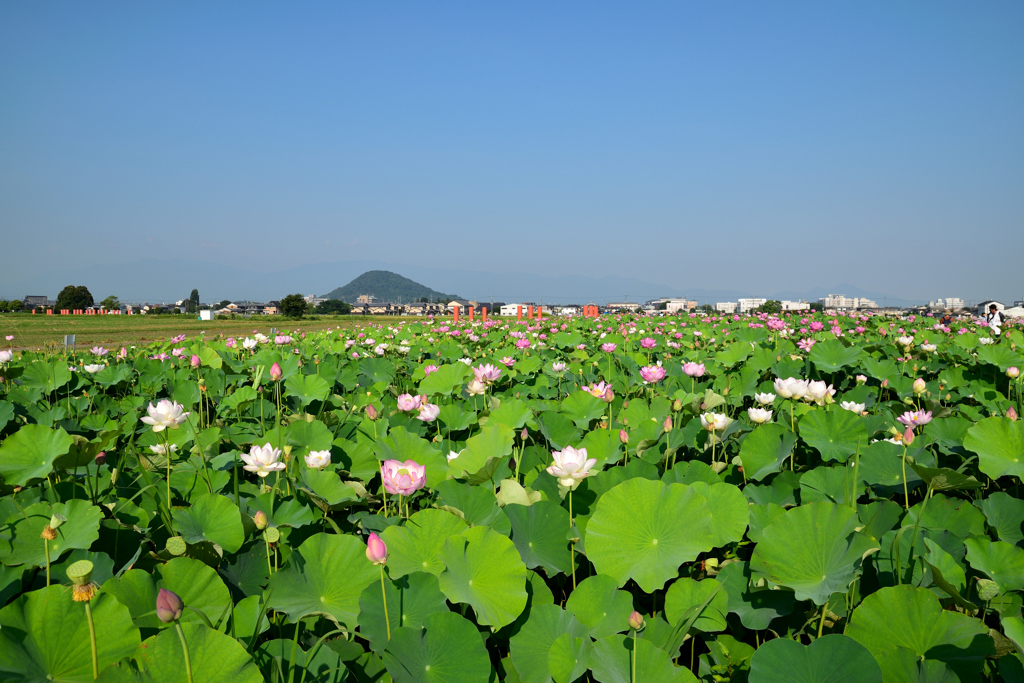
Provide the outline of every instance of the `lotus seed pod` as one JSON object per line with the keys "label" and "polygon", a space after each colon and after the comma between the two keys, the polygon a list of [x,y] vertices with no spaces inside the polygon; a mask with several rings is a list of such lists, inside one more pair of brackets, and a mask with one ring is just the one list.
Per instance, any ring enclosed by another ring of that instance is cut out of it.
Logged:
{"label": "lotus seed pod", "polygon": [[983,600],[991,600],[999,595],[1000,591],[999,585],[994,581],[987,579],[979,579],[977,585],[979,597]]}
{"label": "lotus seed pod", "polygon": [[270,543],[277,543],[280,539],[280,533],[278,527],[269,527],[264,530],[264,538]]}
{"label": "lotus seed pod", "polygon": [[181,616],[184,606],[180,597],[176,594],[168,590],[161,588],[157,597],[156,604],[156,612],[159,619],[164,623],[170,623],[178,620]]}
{"label": "lotus seed pod", "polygon": [[187,549],[187,544],[183,538],[179,536],[169,537],[166,543],[165,547],[168,553],[174,556],[180,556],[184,555]]}
{"label": "lotus seed pod", "polygon": [[57,529],[67,521],[67,518],[62,515],[58,514],[53,514],[49,522],[48,526],[53,529]]}
{"label": "lotus seed pod", "polygon": [[73,585],[72,590],[74,602],[89,602],[95,595],[97,588],[92,582],[93,562],[86,560],[82,560],[74,563],[66,570],[67,576]]}
{"label": "lotus seed pod", "polygon": [[627,620],[630,628],[637,631],[642,630],[646,624],[643,617],[638,611],[632,611]]}
{"label": "lotus seed pod", "polygon": [[269,523],[268,517],[264,511],[258,511],[253,518],[255,525],[258,530],[263,530],[267,528]]}

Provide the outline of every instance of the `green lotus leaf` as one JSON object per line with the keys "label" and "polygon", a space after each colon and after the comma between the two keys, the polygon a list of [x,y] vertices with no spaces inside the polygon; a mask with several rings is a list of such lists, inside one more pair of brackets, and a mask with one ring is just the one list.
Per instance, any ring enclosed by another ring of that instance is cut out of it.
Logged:
{"label": "green lotus leaf", "polygon": [[5,544],[4,532],[0,530],[0,562],[6,565],[46,566],[46,554],[41,534],[54,514],[61,515],[68,520],[57,529],[57,538],[48,542],[51,563],[57,563],[64,552],[75,549],[88,550],[99,537],[100,524],[103,517],[102,511],[85,500],[76,499],[63,503],[58,503],[52,506],[44,502],[36,503],[10,516],[8,529],[12,532],[9,539]]}
{"label": "green lotus leaf", "polygon": [[386,437],[376,440],[376,451],[378,459],[383,460],[392,459],[400,461],[413,460],[418,464],[426,467],[425,475],[427,487],[434,488],[447,478],[448,466],[446,459],[429,441],[415,434],[409,432],[403,427],[394,427]]}
{"label": "green lotus leaf", "polygon": [[445,426],[448,431],[458,431],[466,429],[478,420],[476,411],[462,409],[459,405],[453,403],[441,406],[438,418]]}
{"label": "green lotus leaf", "polygon": [[308,494],[318,507],[325,510],[350,501],[358,500],[359,496],[351,486],[343,482],[336,472],[328,470],[319,470],[306,467],[301,470],[302,490]]}
{"label": "green lotus leaf", "polygon": [[555,639],[550,648],[548,660],[548,665],[552,680],[556,683],[570,683],[577,680],[588,670],[590,658],[593,649],[590,637],[575,637],[568,633],[564,633]]}
{"label": "green lotus leaf", "polygon": [[964,680],[978,680],[984,658],[993,653],[993,644],[987,628],[981,621],[956,612],[944,611],[935,593],[925,589],[905,585],[883,588],[866,597],[854,611],[846,630],[846,634],[866,647],[881,662],[884,656],[902,647],[910,650],[919,658],[933,659],[945,662]]}
{"label": "green lotus leaf", "polygon": [[981,346],[976,349],[977,357],[980,362],[997,366],[1001,372],[1005,372],[1009,367],[1021,367],[1023,363],[1021,355],[1007,346],[1002,344],[998,345],[993,345]]}
{"label": "green lotus leaf", "polygon": [[1024,550],[1014,545],[1001,541],[993,542],[987,538],[981,537],[970,537],[965,542],[967,553],[967,560],[972,568],[987,575],[998,584],[1002,593],[1024,589]]}
{"label": "green lotus leaf", "polygon": [[765,643],[756,650],[751,660],[750,683],[883,683],[882,671],[871,652],[852,638],[838,634],[830,634],[817,639],[808,646],[787,638],[776,638]]}
{"label": "green lotus leaf", "polygon": [[382,653],[388,644],[388,627],[392,632],[399,627],[420,628],[428,615],[448,611],[446,598],[440,590],[436,575],[421,572],[414,572],[395,581],[385,580],[384,589],[387,593],[387,619],[385,619],[384,597],[378,581],[366,587],[359,599],[360,612],[358,620],[360,631],[370,641],[373,652]]}
{"label": "green lotus leaf", "polygon": [[749,539],[755,543],[760,542],[763,534],[763,529],[778,517],[785,515],[786,509],[773,503],[766,505],[750,505],[749,509],[750,513],[749,527],[747,534]]}
{"label": "green lotus leaf", "polygon": [[731,344],[726,344],[723,349],[715,355],[715,362],[723,366],[723,368],[729,368],[741,362],[750,356],[751,352],[751,346],[747,343],[733,343]]}
{"label": "green lotus leaf", "polygon": [[46,396],[71,381],[72,374],[68,367],[67,362],[55,361],[48,363],[36,360],[26,366],[20,378],[24,386],[33,389],[40,389]]}
{"label": "green lotus leaf", "polygon": [[448,611],[427,616],[421,628],[401,627],[393,630],[391,640],[384,654],[384,660],[388,671],[395,683],[487,683],[491,680],[492,668],[486,649],[475,626],[460,615]]}
{"label": "green lotus leaf", "polygon": [[514,398],[512,399],[503,399],[500,406],[490,413],[487,424],[494,425],[504,425],[514,430],[520,429],[533,415],[532,411],[526,403],[519,399]]}
{"label": "green lotus leaf", "polygon": [[428,572],[439,576],[445,568],[437,554],[450,536],[460,534],[468,528],[466,522],[450,512],[437,509],[426,509],[413,514],[403,526],[390,526],[380,534],[389,550],[388,570],[393,579],[415,572]]}
{"label": "green lotus leaf", "polygon": [[295,679],[311,683],[341,683],[347,679],[348,671],[340,656],[323,643],[314,651],[308,652],[300,646],[295,646],[291,640],[279,638],[261,643],[254,653],[254,658],[262,673],[264,681],[280,680],[282,673],[288,676],[294,671]]}
{"label": "green lotus leaf", "polygon": [[426,376],[419,384],[419,394],[424,394],[430,397],[437,395],[449,396],[460,388],[473,374],[471,368],[460,362],[440,366],[437,370]]}
{"label": "green lotus leaf", "polygon": [[[555,604],[538,606],[531,608],[529,617],[516,635],[511,638],[510,647],[511,659],[522,683],[549,683],[553,678],[549,663],[550,654],[556,640],[564,634],[577,638],[588,637],[588,628],[577,620],[572,613],[564,610]],[[559,649],[558,658],[565,658],[565,646]],[[574,650],[571,641],[568,649]],[[565,666],[558,666],[562,671]]]}
{"label": "green lotus leaf", "polygon": [[0,446],[0,476],[8,486],[23,486],[33,479],[44,478],[51,472],[54,460],[69,452],[74,440],[62,428],[52,429],[40,424],[29,424],[23,426],[11,436],[5,438]]}
{"label": "green lotus leaf", "polygon": [[990,494],[985,498],[974,501],[974,505],[980,508],[986,516],[989,526],[994,528],[1000,540],[1013,544],[1017,544],[1024,539],[1021,526],[1024,521],[1024,501],[1014,497],[1004,492],[998,491]]}
{"label": "green lotus leaf", "polygon": [[501,463],[502,459],[511,453],[514,435],[511,429],[503,424],[485,426],[481,432],[467,440],[465,448],[458,457],[449,463],[449,471],[452,477],[466,480],[471,484],[478,484],[490,479]]}
{"label": "green lotus leaf", "polygon": [[966,500],[948,497],[942,494],[934,494],[928,500],[927,507],[920,503],[911,507],[903,522],[903,526],[913,526],[918,523],[918,515],[922,516],[919,523],[921,528],[948,532],[962,539],[966,539],[970,535],[980,535],[985,533],[985,519],[983,513]]}
{"label": "green lotus leaf", "polygon": [[734,485],[721,482],[710,485],[695,480],[690,486],[706,499],[711,515],[710,528],[713,538],[713,547],[721,547],[741,540],[747,529],[749,517],[749,505],[743,493]]}
{"label": "green lotus leaf", "polygon": [[555,502],[541,500],[529,506],[517,505],[505,505],[504,512],[512,525],[512,540],[526,565],[530,569],[541,566],[549,576],[560,573],[567,573],[571,570],[569,546],[566,537],[566,532],[569,528],[569,515],[567,510]]}
{"label": "green lotus leaf", "polygon": [[241,548],[245,535],[240,512],[231,499],[217,494],[206,493],[193,499],[191,507],[176,509],[173,514],[173,528],[180,533],[187,543],[192,544],[209,541],[218,545],[230,553],[236,553]]}
{"label": "green lotus leaf", "polygon": [[466,522],[473,526],[489,526],[496,531],[505,535],[509,534],[511,530],[509,520],[500,507],[494,494],[488,487],[473,486],[453,480],[447,480],[438,485],[435,489],[444,504],[449,507],[462,513]]}
{"label": "green lotus leaf", "polygon": [[326,380],[318,375],[307,375],[297,374],[288,378],[284,383],[286,395],[297,398],[300,406],[304,408],[314,401],[322,401],[329,395],[331,387]]}
{"label": "green lotus leaf", "polygon": [[1008,475],[1024,478],[1024,420],[1013,421],[1004,417],[990,417],[981,420],[969,429],[963,442],[964,448],[979,455],[979,470],[993,479]]}
{"label": "green lotus leaf", "polygon": [[272,592],[269,605],[273,609],[287,613],[292,621],[313,614],[323,614],[336,623],[351,628],[355,627],[359,611],[359,598],[365,588],[373,582],[379,580],[379,569],[367,560],[365,544],[354,536],[320,533],[309,538],[293,551],[285,567],[272,575],[268,588]]}
{"label": "green lotus leaf", "polygon": [[595,565],[597,572],[613,577],[621,588],[632,577],[645,592],[652,592],[663,587],[666,582],[678,575],[679,564],[695,560],[697,555],[713,548],[715,539],[711,523],[711,510],[707,500],[694,487],[635,478],[617,485],[599,498],[594,514],[587,525],[585,536],[588,557]]}
{"label": "green lotus leaf", "polygon": [[854,499],[859,498],[864,492],[866,487],[862,485],[857,486],[855,492],[853,468],[847,467],[837,467],[821,466],[802,473],[800,480],[801,503],[805,504],[813,502],[829,502],[843,504],[847,504],[852,494]]}
{"label": "green lotus leaf", "polygon": [[458,536],[450,537],[437,555],[447,568],[439,577],[441,591],[454,603],[467,603],[474,608],[479,623],[499,627],[511,623],[525,609],[527,598],[525,586],[527,570],[511,540],[487,527],[472,527]]}
{"label": "green lotus leaf", "polygon": [[[263,677],[255,663],[239,642],[233,638],[213,630],[201,623],[182,623],[181,627],[188,647],[192,671],[206,683],[263,683]],[[144,673],[143,680],[147,683],[187,683],[184,655],[178,634],[172,629],[167,629],[146,640],[135,654],[135,661]]]}
{"label": "green lotus leaf", "polygon": [[775,520],[763,530],[762,539],[756,546],[750,564],[752,570],[766,576],[771,582],[793,589],[798,600],[810,599],[817,605],[824,605],[832,594],[845,591],[860,572],[863,558],[880,547],[874,540],[854,531],[860,524],[856,512],[850,508],[829,503],[813,503],[792,509]]}
{"label": "green lotus leaf", "polygon": [[[7,680],[38,681],[92,681],[92,660],[89,631],[84,604],[73,601],[70,592],[62,584],[21,595],[0,611],[0,678]],[[96,631],[98,669],[102,669],[133,653],[140,643],[139,631],[132,622],[128,609],[111,596],[100,591],[90,604]]]}
{"label": "green lotus leaf", "polygon": [[829,410],[813,410],[799,420],[799,435],[806,443],[818,450],[823,460],[844,462],[860,448],[866,447],[868,440],[867,431],[860,417],[850,411],[833,408]]}
{"label": "green lotus leaf", "polygon": [[541,431],[553,449],[559,450],[577,441],[580,431],[571,420],[556,411],[548,410],[535,417]]}
{"label": "green lotus leaf", "polygon": [[740,456],[744,471],[749,480],[758,481],[771,474],[780,471],[785,461],[792,453],[797,437],[780,423],[770,423],[758,427],[743,440],[740,451]]}
{"label": "green lotus leaf", "polygon": [[129,611],[133,620],[141,628],[167,628],[171,626],[160,621],[155,612],[157,595],[162,587],[178,595],[186,607],[180,619],[182,623],[203,622],[196,609],[214,624],[225,615],[233,604],[227,587],[215,571],[199,560],[181,556],[156,567],[151,574],[141,569],[131,569],[119,577],[110,578],[103,585],[102,590],[115,596]]}
{"label": "green lotus leaf", "polygon": [[286,443],[292,447],[290,458],[303,458],[312,451],[330,450],[333,439],[333,433],[321,422],[317,420],[310,422],[303,420],[298,420],[289,425],[285,432]]}
{"label": "green lotus leaf", "polygon": [[[924,544],[928,551],[924,558],[933,572],[933,582],[941,587],[946,588],[942,584],[946,584],[956,592],[954,596],[958,595],[966,588],[966,575],[964,570],[951,554],[945,551],[940,545],[930,538],[924,538]],[[939,575],[935,575],[936,570]]]}
{"label": "green lotus leaf", "polygon": [[560,403],[559,410],[574,423],[578,428],[586,430],[592,420],[600,417],[605,413],[607,406],[603,400],[594,396],[588,392],[580,390],[573,392]]}
{"label": "green lotus leaf", "polygon": [[694,612],[714,593],[714,597],[696,616],[691,628],[704,632],[714,632],[723,631],[727,629],[726,616],[729,611],[729,597],[722,584],[712,579],[698,581],[683,576],[671,585],[665,595],[665,615],[669,622],[674,624],[694,616]]}
{"label": "green lotus leaf", "polygon": [[863,349],[855,346],[847,347],[837,340],[828,340],[813,345],[808,357],[821,372],[833,373],[845,367],[857,364],[864,355]]}
{"label": "green lotus leaf", "polygon": [[[604,683],[633,683],[632,668],[633,638],[617,634],[595,641],[591,658],[591,668],[597,681]],[[636,674],[635,681],[657,681],[661,683],[696,683],[698,679],[688,669],[674,665],[668,653],[645,639],[635,639],[636,646]]]}
{"label": "green lotus leaf", "polygon": [[574,614],[578,620],[589,628],[591,637],[600,638],[625,631],[629,628],[627,620],[634,608],[632,594],[619,589],[616,580],[609,576],[598,574],[582,580],[571,593],[565,604],[566,609]]}

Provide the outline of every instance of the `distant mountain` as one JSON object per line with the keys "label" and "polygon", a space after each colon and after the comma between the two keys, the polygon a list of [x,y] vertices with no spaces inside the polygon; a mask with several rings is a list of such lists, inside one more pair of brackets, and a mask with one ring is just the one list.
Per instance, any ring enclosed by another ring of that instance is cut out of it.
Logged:
{"label": "distant mountain", "polygon": [[355,303],[358,296],[366,294],[375,296],[378,301],[409,303],[425,297],[431,301],[438,299],[446,301],[461,298],[456,295],[450,295],[439,292],[393,272],[381,270],[371,270],[360,275],[346,285],[335,289],[324,296],[330,299],[339,299],[348,303]]}

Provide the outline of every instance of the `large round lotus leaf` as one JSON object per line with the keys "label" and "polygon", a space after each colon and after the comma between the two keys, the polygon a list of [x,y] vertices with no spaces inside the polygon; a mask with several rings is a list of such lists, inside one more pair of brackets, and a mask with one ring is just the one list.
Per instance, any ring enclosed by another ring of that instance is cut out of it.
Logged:
{"label": "large round lotus leaf", "polygon": [[883,683],[882,671],[870,652],[856,641],[844,635],[833,634],[823,636],[807,646],[788,638],[776,638],[769,641],[756,650],[751,660],[750,683]]}
{"label": "large round lotus leaf", "polygon": [[[280,681],[283,672],[287,681],[294,667],[296,683],[301,680],[305,683],[342,683],[347,679],[348,671],[340,656],[323,643],[313,652],[309,652],[287,639],[280,638],[261,643],[253,656],[263,675],[265,681]],[[294,663],[292,656],[294,651]]]}
{"label": "large round lotus leaf", "polygon": [[684,577],[674,582],[665,594],[665,614],[668,622],[674,624],[691,617],[714,592],[714,597],[700,612],[691,628],[704,632],[714,632],[723,631],[727,628],[726,617],[729,610],[729,602],[728,595],[722,584],[712,579],[699,581]]}
{"label": "large round lotus leaf", "polygon": [[391,577],[396,578],[419,571],[440,575],[444,568],[444,564],[438,557],[438,552],[450,536],[460,534],[468,528],[466,522],[448,511],[437,509],[426,509],[413,514],[406,522],[404,526],[390,526],[382,532],[381,536],[389,550],[388,570]]}
{"label": "large round lotus leaf", "polygon": [[209,541],[218,545],[229,553],[236,553],[244,543],[245,534],[239,510],[229,498],[218,494],[207,493],[193,498],[191,507],[176,509],[173,514],[172,526],[190,544],[196,544],[205,541]]}
{"label": "large round lotus leaf", "polygon": [[438,485],[435,489],[444,505],[461,512],[466,522],[473,526],[487,526],[504,535],[509,535],[511,531],[509,520],[498,504],[494,492],[488,487],[473,486],[453,480],[447,480]]}
{"label": "large round lotus leaf", "polygon": [[440,590],[436,575],[420,572],[415,572],[393,581],[385,580],[383,589],[387,591],[387,619],[385,618],[384,599],[380,582],[375,582],[366,587],[359,599],[360,611],[358,621],[360,632],[369,640],[374,651],[382,653],[388,642],[387,630],[389,625],[392,631],[399,627],[420,628],[428,615],[448,610],[444,594]]}
{"label": "large round lotus leaf", "polygon": [[492,477],[504,457],[512,453],[513,430],[502,424],[484,426],[481,432],[467,440],[466,445],[459,456],[449,463],[448,472],[452,477],[465,480],[474,485],[487,481]]}
{"label": "large round lotus leaf", "polygon": [[199,610],[213,623],[217,622],[232,603],[228,589],[215,570],[199,560],[185,557],[180,557],[158,566],[150,573],[140,569],[131,569],[119,578],[111,578],[103,584],[103,591],[111,593],[127,607],[138,626],[152,628],[166,628],[170,626],[160,621],[155,612],[157,595],[162,587],[180,596],[186,608],[181,615],[181,623],[202,622],[201,617],[192,610]]}
{"label": "large round lotus leaf", "polygon": [[711,526],[711,512],[706,499],[690,486],[634,478],[617,485],[600,498],[586,530],[587,554],[599,573],[611,576],[622,586],[632,577],[644,592],[652,592],[663,587],[668,580],[677,576],[679,564],[696,559],[697,555],[715,547]]}
{"label": "large round lotus leaf", "polygon": [[[549,665],[549,657],[553,644],[561,635],[566,634],[576,638],[588,637],[588,628],[574,617],[572,613],[564,610],[557,605],[541,605],[531,608],[529,617],[516,635],[510,639],[510,653],[512,662],[523,683],[548,683],[553,680]],[[560,657],[564,657],[564,646],[560,650]]]}
{"label": "large round lotus leaf", "polygon": [[900,647],[908,648],[919,657],[944,661],[964,680],[978,680],[984,658],[994,652],[992,639],[988,634],[988,628],[981,621],[956,612],[943,610],[937,596],[929,590],[905,585],[880,589],[865,598],[851,616],[846,634],[866,647],[878,659]]}
{"label": "large round lotus leaf", "polygon": [[605,575],[598,574],[582,580],[571,593],[565,605],[567,610],[573,613],[577,619],[589,628],[591,637],[600,638],[625,631],[629,628],[627,621],[629,615],[634,609],[632,595],[625,591],[619,590],[615,579]]}
{"label": "large round lotus leaf", "polygon": [[57,360],[48,364],[41,361],[35,361],[26,366],[20,380],[27,387],[41,390],[47,395],[68,383],[73,377],[67,363]]}
{"label": "large round lotus leaf", "polygon": [[979,470],[993,479],[1008,475],[1020,477],[1024,476],[1024,421],[1018,420],[1014,421],[1004,417],[990,417],[981,420],[969,429],[963,443],[964,447],[979,456]]}
{"label": "large round lotus leaf", "polygon": [[[7,680],[40,681],[92,681],[92,662],[89,631],[84,605],[73,601],[66,586],[54,585],[21,596],[0,611],[0,678]],[[139,630],[133,625],[128,609],[111,596],[100,591],[90,604],[96,629],[98,666],[100,670],[133,653],[140,642]]]}
{"label": "large round lotus leaf", "polygon": [[911,507],[901,525],[913,527],[917,523],[920,514],[919,528],[947,532],[963,539],[975,535],[985,534],[985,519],[984,514],[966,500],[948,497],[942,494],[934,494],[929,500],[926,507],[921,502]]}
{"label": "large round lotus leaf", "polygon": [[861,447],[867,446],[868,434],[863,422],[859,416],[850,411],[834,408],[830,410],[813,410],[799,420],[799,435],[805,442],[819,451],[823,460],[844,462]]}
{"label": "large round lotus leaf", "polygon": [[[213,630],[201,623],[183,623],[182,628],[188,647],[190,660],[195,679],[199,679],[207,683],[263,683],[263,677],[252,659],[239,642],[233,638]],[[146,640],[136,653],[135,660],[146,675],[144,681],[155,683],[187,683],[184,655],[179,637],[174,629],[166,629],[157,635]]]}
{"label": "large round lotus leaf", "polygon": [[580,428],[584,430],[588,428],[590,421],[601,416],[606,411],[606,405],[603,400],[585,391],[574,391],[559,404],[559,410],[564,414]]}
{"label": "large round lotus leaf", "polygon": [[[57,539],[48,542],[51,563],[56,563],[64,552],[74,549],[88,549],[99,537],[99,529],[103,514],[99,507],[91,505],[89,501],[76,499],[63,503],[58,503],[52,506],[44,502],[34,504],[12,514],[9,519],[9,526],[0,533],[0,562],[6,565],[24,565],[45,566],[46,558],[43,539],[39,536],[54,514],[62,515],[68,520],[57,529]],[[3,537],[8,530],[14,530],[7,542]]]}
{"label": "large round lotus leaf", "polygon": [[794,595],[788,591],[771,590],[768,586],[752,587],[749,562],[734,562],[723,567],[715,579],[723,583],[728,597],[729,611],[738,615],[742,624],[748,629],[763,630],[776,618],[790,614],[794,607]]}
{"label": "large round lotus leaf", "polygon": [[512,528],[512,539],[528,569],[541,566],[549,576],[561,573],[567,573],[571,570],[569,545],[565,535],[569,528],[569,515],[567,510],[553,501],[545,501],[541,500],[529,506],[519,505],[506,505],[503,511],[510,521]]}
{"label": "large round lotus leaf", "polygon": [[747,529],[749,518],[749,504],[742,492],[734,485],[720,482],[710,485],[704,482],[696,481],[691,484],[692,488],[705,498],[711,513],[710,528],[713,535],[713,547],[721,547],[741,540]]}
{"label": "large round lotus leaf", "polygon": [[[595,679],[601,683],[633,683],[632,670],[632,655],[634,638],[617,634],[595,641],[591,658],[591,666]],[[687,668],[674,666],[669,654],[646,639],[636,638],[636,681],[656,681],[660,683],[696,683],[698,679]]]}
{"label": "large round lotus leaf", "polygon": [[833,339],[815,344],[808,357],[820,371],[833,373],[844,367],[856,364],[864,354],[863,350],[856,346],[847,347],[837,340]]}
{"label": "large round lotus leaf", "polygon": [[750,564],[752,570],[768,577],[773,583],[793,589],[798,600],[811,599],[818,605],[824,605],[832,594],[846,590],[859,573],[863,558],[880,547],[874,540],[854,531],[860,524],[856,512],[850,508],[829,503],[813,503],[792,509],[776,519],[763,530],[762,540],[756,545]]}
{"label": "large round lotus leaf", "polygon": [[1005,372],[1009,367],[1020,367],[1022,364],[1022,359],[1020,354],[1003,345],[979,346],[976,351],[978,360],[985,363],[997,366],[1001,372]]}
{"label": "large round lotus leaf", "polygon": [[1024,550],[1012,544],[1000,541],[994,542],[984,537],[974,537],[966,539],[967,559],[972,568],[987,575],[998,584],[1002,593],[1024,589]]}
{"label": "large round lotus leaf", "polygon": [[327,381],[318,375],[307,375],[297,374],[287,379],[284,383],[286,395],[295,397],[303,408],[313,401],[323,401],[330,392],[331,388]]}
{"label": "large round lotus leaf", "polygon": [[578,680],[588,669],[593,646],[590,636],[575,637],[568,633],[564,633],[555,639],[550,648],[548,659],[548,665],[551,677],[554,683],[571,683]]}
{"label": "large round lotus leaf", "polygon": [[931,659],[921,659],[912,651],[902,646],[878,656],[876,660],[883,673],[883,681],[906,681],[910,683],[961,683],[960,678],[943,662]]}
{"label": "large round lotus leaf", "polygon": [[430,441],[408,431],[403,427],[396,427],[391,429],[387,437],[378,439],[375,444],[376,456],[381,460],[393,459],[402,462],[411,460],[425,467],[426,486],[431,488],[435,487],[447,478],[448,466],[447,461],[440,451],[432,446]]}
{"label": "large round lotus leaf", "polygon": [[758,427],[744,439],[740,451],[740,456],[746,478],[757,482],[772,473],[779,471],[792,452],[797,438],[790,430],[778,423],[770,423]]}
{"label": "large round lotus leaf", "polygon": [[489,657],[479,633],[473,624],[458,614],[448,611],[427,616],[422,628],[403,627],[393,630],[391,640],[384,654],[384,659],[387,669],[395,683],[487,683],[490,679],[492,671]]}
{"label": "large round lotus leaf", "polygon": [[73,443],[72,438],[61,428],[54,430],[40,424],[23,425],[15,434],[5,438],[0,446],[0,476],[8,486],[23,486],[33,479],[46,477],[51,471],[54,459],[68,453]]}
{"label": "large round lotus leaf", "polygon": [[440,588],[452,603],[468,603],[475,609],[478,623],[499,627],[513,622],[526,606],[527,594],[525,587],[527,570],[512,542],[507,538],[487,527],[472,527],[459,536],[450,537],[438,555],[447,568],[439,577]]}
{"label": "large round lotus leaf", "polygon": [[272,592],[269,608],[286,613],[292,621],[311,614],[324,614],[339,624],[351,628],[355,628],[359,609],[359,597],[369,584],[379,580],[379,568],[367,560],[366,545],[352,535],[318,534],[308,539],[292,552],[286,567],[272,575],[268,588]]}
{"label": "large round lotus leaf", "polygon": [[1024,501],[1014,497],[1004,492],[995,492],[989,494],[986,498],[974,501],[974,505],[980,508],[986,516],[989,525],[994,528],[1000,540],[1010,543],[1015,544],[1024,539],[1021,526],[1024,521]]}

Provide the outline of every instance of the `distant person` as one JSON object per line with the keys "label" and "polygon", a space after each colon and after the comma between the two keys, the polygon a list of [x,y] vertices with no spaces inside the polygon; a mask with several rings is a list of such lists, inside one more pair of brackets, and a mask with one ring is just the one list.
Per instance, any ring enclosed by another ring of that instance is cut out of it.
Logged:
{"label": "distant person", "polygon": [[1005,320],[1005,316],[1003,312],[998,310],[996,304],[991,304],[989,307],[989,312],[986,317],[986,320],[993,334],[997,339],[1000,335],[1001,331],[1001,327]]}
{"label": "distant person", "polygon": [[951,325],[953,319],[951,309],[946,309],[943,316],[940,318],[939,323],[947,327]]}

